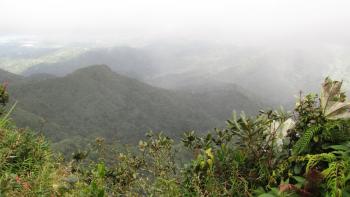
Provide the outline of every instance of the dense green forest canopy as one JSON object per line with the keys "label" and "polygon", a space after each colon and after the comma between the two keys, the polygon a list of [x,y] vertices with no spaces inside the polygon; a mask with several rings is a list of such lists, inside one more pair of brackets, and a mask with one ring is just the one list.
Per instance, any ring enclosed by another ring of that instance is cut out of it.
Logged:
{"label": "dense green forest canopy", "polygon": [[[139,142],[137,151],[126,148],[113,149],[103,138],[97,138],[88,150],[75,152],[71,161],[66,161],[52,151],[50,146],[43,136],[16,127],[8,118],[8,114],[3,110],[0,125],[0,196],[151,196],[307,196],[350,196],[350,104],[341,90],[342,82],[327,78],[323,84],[321,94],[311,94],[299,97],[293,112],[278,111],[261,111],[256,117],[234,114],[224,129],[217,129],[205,135],[197,135],[195,131],[187,132],[183,135],[181,144],[177,144],[173,139],[161,133],[148,132],[146,138]],[[6,104],[9,98],[4,85],[0,90],[1,104]]]}
{"label": "dense green forest canopy", "polygon": [[55,148],[69,154],[75,149],[82,149],[84,144],[98,136],[106,138],[110,143],[135,144],[144,136],[144,132],[149,130],[162,131],[166,134],[179,140],[183,131],[196,130],[204,133],[212,128],[224,126],[223,121],[235,110],[240,111],[244,110],[249,114],[254,114],[263,104],[253,96],[248,94],[237,86],[233,84],[218,84],[214,86],[197,86],[188,90],[178,91],[159,88],[141,82],[136,79],[115,73],[108,67],[104,65],[96,65],[80,69],[64,77],[58,77],[47,74],[38,74],[26,77],[0,70],[0,81],[9,81],[8,90],[11,95],[11,102],[19,102],[11,116],[18,127],[27,127],[37,132],[41,132],[54,143]]}

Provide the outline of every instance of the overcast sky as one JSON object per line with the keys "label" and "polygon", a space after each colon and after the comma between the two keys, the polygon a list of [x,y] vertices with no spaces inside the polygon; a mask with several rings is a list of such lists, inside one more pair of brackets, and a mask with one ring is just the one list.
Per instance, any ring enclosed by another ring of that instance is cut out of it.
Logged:
{"label": "overcast sky", "polygon": [[308,39],[313,38],[317,40],[348,41],[350,30],[350,0],[344,0],[235,0],[150,0],[0,0],[0,35],[28,34],[39,35],[45,37],[53,37],[59,35],[63,38],[68,39],[73,38],[116,39],[121,37],[151,39],[172,36],[194,37],[216,39],[249,40],[253,39],[262,40],[274,38],[279,39],[286,39],[294,37],[299,37]]}

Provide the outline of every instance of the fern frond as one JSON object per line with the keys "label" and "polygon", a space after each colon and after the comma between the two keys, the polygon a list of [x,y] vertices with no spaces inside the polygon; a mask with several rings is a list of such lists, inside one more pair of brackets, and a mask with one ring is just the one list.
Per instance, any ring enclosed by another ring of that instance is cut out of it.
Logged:
{"label": "fern frond", "polygon": [[302,153],[303,151],[307,149],[310,144],[310,143],[312,139],[321,129],[321,127],[319,126],[313,126],[309,128],[304,132],[304,133],[302,137],[297,141],[293,148],[293,153],[294,155]]}
{"label": "fern frond", "polygon": [[337,158],[335,157],[337,156],[332,153],[323,153],[319,154],[311,155],[306,155],[306,160],[307,158],[308,162],[306,166],[306,172],[307,172],[311,169],[315,167],[316,165],[322,161],[324,161],[328,163],[330,163],[336,160]]}
{"label": "fern frond", "polygon": [[333,197],[342,196],[342,189],[345,185],[345,181],[346,179],[345,174],[345,170],[349,167],[348,163],[347,163],[343,161],[336,161],[338,162],[334,162],[330,163],[328,168],[323,171],[322,172],[323,177],[324,175],[326,181],[327,195]]}

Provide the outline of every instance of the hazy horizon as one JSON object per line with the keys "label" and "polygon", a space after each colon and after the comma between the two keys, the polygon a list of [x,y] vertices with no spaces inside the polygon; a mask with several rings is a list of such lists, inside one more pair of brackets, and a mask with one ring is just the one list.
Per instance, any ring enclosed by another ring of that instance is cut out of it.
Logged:
{"label": "hazy horizon", "polygon": [[[279,101],[282,94],[288,99],[301,90],[315,90],[325,76],[332,76],[349,84],[350,25],[350,1],[312,0],[308,1],[296,0],[292,1],[284,0],[238,0],[234,1],[184,0],[174,1],[158,0],[140,1],[76,0],[72,1],[56,0],[34,0],[30,1],[10,0],[1,0],[0,5],[0,56],[0,68],[18,74],[27,75],[40,72],[62,76],[82,67],[97,64],[105,64],[113,68],[117,72],[133,77],[138,76],[140,80],[155,86],[166,88],[186,87],[191,83],[204,83],[208,80],[238,84],[252,92],[258,92],[265,97],[272,97]],[[350,89],[350,85],[345,85],[346,89]]]}
{"label": "hazy horizon", "polygon": [[347,10],[350,6],[350,1],[300,1],[273,0],[263,1],[246,0],[230,1],[198,1],[194,0],[168,1],[155,0],[145,1],[97,1],[93,0],[89,1],[78,0],[72,1],[53,0],[49,1],[43,0],[24,1],[14,0],[2,0],[0,4],[0,37],[10,37],[31,36],[43,41],[68,42],[102,42],[131,45],[148,43],[157,40],[170,40],[175,39],[204,41],[248,45],[267,45],[275,43],[322,44],[339,44],[350,43],[350,14]]}

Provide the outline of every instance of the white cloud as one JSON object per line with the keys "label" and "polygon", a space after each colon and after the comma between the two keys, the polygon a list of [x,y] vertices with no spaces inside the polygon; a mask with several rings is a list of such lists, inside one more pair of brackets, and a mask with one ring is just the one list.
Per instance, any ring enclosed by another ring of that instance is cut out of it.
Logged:
{"label": "white cloud", "polygon": [[150,0],[0,0],[0,32],[17,33],[39,33],[48,35],[53,33],[70,36],[77,34],[97,35],[101,37],[132,36],[154,37],[167,34],[204,35],[241,36],[248,36],[264,38],[264,36],[286,36],[296,34],[317,34],[342,35],[349,31],[350,17],[348,10],[350,6],[350,1],[334,0],[240,0],[236,1],[232,0]]}

